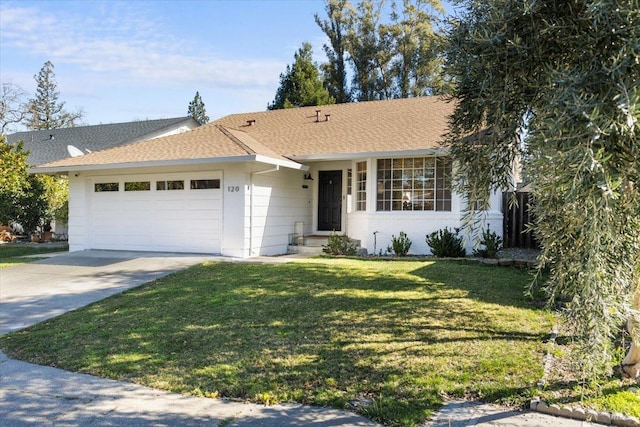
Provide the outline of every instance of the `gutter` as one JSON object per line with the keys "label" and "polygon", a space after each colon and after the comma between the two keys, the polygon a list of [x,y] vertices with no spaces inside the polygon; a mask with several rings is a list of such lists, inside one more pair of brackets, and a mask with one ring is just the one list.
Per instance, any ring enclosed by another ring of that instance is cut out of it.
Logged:
{"label": "gutter", "polygon": [[114,163],[107,164],[91,165],[53,166],[38,166],[27,169],[29,173],[37,173],[52,174],[67,173],[71,171],[77,172],[86,171],[113,170],[135,168],[141,168],[165,166],[185,166],[207,164],[232,163],[245,162],[256,162],[299,170],[307,171],[309,167],[300,163],[283,159],[278,159],[261,155],[253,154],[252,155],[188,159],[168,160],[163,160],[140,162]]}
{"label": "gutter", "polygon": [[445,147],[436,147],[438,148],[420,149],[408,150],[386,151],[354,152],[350,153],[333,153],[302,155],[294,155],[290,156],[291,159],[297,161],[317,161],[340,160],[347,160],[371,158],[405,157],[427,156],[448,154],[449,149]]}

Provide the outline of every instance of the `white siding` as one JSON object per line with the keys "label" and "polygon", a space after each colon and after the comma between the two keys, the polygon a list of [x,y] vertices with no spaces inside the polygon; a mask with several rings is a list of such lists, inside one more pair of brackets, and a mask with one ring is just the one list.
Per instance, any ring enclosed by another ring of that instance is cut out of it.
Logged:
{"label": "white siding", "polygon": [[[355,206],[351,206],[350,213],[347,214],[347,234],[351,237],[361,241],[361,246],[367,249],[370,254],[384,252],[391,244],[392,235],[398,236],[401,231],[405,232],[412,241],[410,254],[415,255],[431,254],[430,249],[426,243],[426,235],[446,227],[450,229],[461,228],[463,200],[456,192],[452,194],[451,211],[376,211],[377,191],[377,159],[368,159],[367,186],[367,211],[355,211]],[[500,193],[494,193],[491,198],[491,210],[486,213],[485,221],[480,227],[486,229],[487,224],[491,230],[502,236],[502,226],[501,197]],[[471,254],[477,240],[476,236],[463,235],[467,252]],[[355,172],[355,161],[351,167]],[[351,203],[355,203],[355,198]]]}
{"label": "white siding", "polygon": [[87,237],[87,230],[88,204],[87,195],[88,179],[73,173],[69,175],[69,214],[68,231],[69,251],[75,251],[87,249],[86,241]]}
{"label": "white siding", "polygon": [[286,169],[281,170],[264,174],[255,174],[250,178],[253,191],[252,201],[253,205],[250,214],[251,255],[274,255],[286,253],[290,234],[294,233],[294,223],[303,221],[308,231],[311,220],[312,188],[303,188],[308,182],[303,180],[304,172]]}

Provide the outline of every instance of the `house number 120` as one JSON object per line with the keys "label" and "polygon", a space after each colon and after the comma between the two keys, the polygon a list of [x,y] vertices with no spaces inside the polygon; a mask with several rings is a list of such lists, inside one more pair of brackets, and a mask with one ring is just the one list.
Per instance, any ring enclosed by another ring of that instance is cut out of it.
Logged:
{"label": "house number 120", "polygon": [[228,186],[228,192],[239,192],[240,188],[239,186]]}

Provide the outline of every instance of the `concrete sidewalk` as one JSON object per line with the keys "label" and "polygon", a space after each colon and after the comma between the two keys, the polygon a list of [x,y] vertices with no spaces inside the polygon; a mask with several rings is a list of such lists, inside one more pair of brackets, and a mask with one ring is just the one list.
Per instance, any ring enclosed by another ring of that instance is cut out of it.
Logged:
{"label": "concrete sidewalk", "polygon": [[[125,382],[114,381],[9,359],[0,351],[0,426],[244,426],[375,426],[379,425],[352,412],[293,404],[267,406],[222,400],[178,395]],[[45,260],[0,270],[0,334],[20,329],[204,261],[247,262],[243,260],[197,255],[96,251],[85,251],[77,253],[62,253]],[[540,427],[546,426],[577,427],[591,424],[529,412],[516,412],[474,402],[449,402],[428,425],[436,427],[491,426]],[[299,257],[252,258],[249,262],[289,262]]]}
{"label": "concrete sidewalk", "polygon": [[195,426],[261,426],[270,427],[311,425],[320,427],[337,426],[375,426],[379,425],[351,412],[327,408],[318,408],[295,404],[266,406],[224,400],[192,397],[169,393],[129,383],[114,381],[9,359],[0,352],[0,425],[4,427],[33,426]]}

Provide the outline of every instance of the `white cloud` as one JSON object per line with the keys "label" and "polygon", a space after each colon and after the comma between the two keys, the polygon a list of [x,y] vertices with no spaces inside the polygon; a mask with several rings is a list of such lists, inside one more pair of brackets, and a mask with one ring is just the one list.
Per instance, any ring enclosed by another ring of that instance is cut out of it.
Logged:
{"label": "white cloud", "polygon": [[[49,59],[57,66],[61,64],[76,65],[81,71],[92,73],[96,84],[134,84],[149,86],[161,85],[176,87],[188,86],[271,88],[286,65],[280,61],[270,59],[228,58],[221,57],[210,49],[191,49],[189,40],[177,40],[165,31],[161,22],[155,20],[144,8],[144,2],[121,3],[117,2],[91,3],[74,2],[72,7],[61,10],[46,8],[47,3],[42,3],[43,7],[23,6],[19,3],[3,3],[0,9],[0,23],[3,47],[17,48],[31,56]],[[83,11],[73,11],[76,6]]]}

